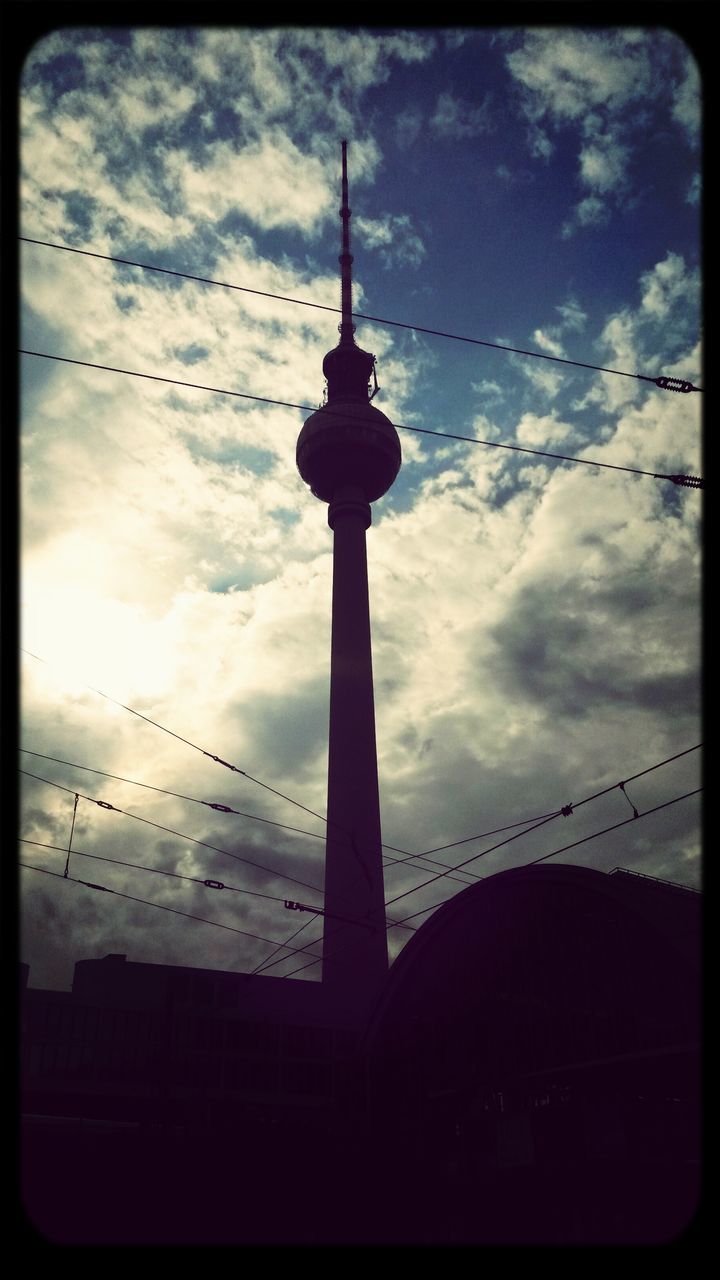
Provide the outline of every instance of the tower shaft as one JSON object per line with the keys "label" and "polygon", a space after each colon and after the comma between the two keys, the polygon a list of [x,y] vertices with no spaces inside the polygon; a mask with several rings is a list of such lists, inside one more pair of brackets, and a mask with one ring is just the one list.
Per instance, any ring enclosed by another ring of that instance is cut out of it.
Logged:
{"label": "tower shaft", "polygon": [[[328,521],[334,532],[328,796],[328,823],[325,883],[325,926],[323,952],[323,982],[340,994],[357,999],[373,993],[388,968],[384,899],[366,547],[366,530],[371,522],[371,510],[359,487],[341,490],[329,506]],[[340,916],[358,923],[340,923]]]}
{"label": "tower shaft", "polygon": [[355,327],[352,321],[352,279],[351,270],[353,259],[350,249],[350,223],[351,211],[349,204],[347,166],[347,141],[342,141],[342,205],[340,211],[342,226],[341,253],[339,259],[341,270],[341,308],[342,318],[340,326],[341,344],[354,342]]}
{"label": "tower shaft", "polygon": [[346,144],[342,143],[341,272],[342,319],[339,344],[324,356],[323,371],[327,380],[327,403],[306,420],[297,441],[297,469],[316,497],[329,504],[328,522],[334,533],[329,756],[323,950],[323,983],[340,1004],[366,1012],[388,969],[374,707],[366,541],[371,518],[370,504],[388,492],[401,466],[400,440],[390,420],[370,403],[369,379],[374,369],[374,356],[355,345],[352,317],[352,289]]}

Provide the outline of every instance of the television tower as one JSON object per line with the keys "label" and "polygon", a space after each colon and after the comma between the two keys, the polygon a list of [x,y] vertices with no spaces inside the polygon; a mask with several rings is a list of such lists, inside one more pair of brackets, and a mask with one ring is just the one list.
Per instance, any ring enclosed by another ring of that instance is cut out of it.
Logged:
{"label": "television tower", "polygon": [[327,402],[307,419],[299,434],[296,456],[299,473],[317,498],[329,504],[328,523],[334,534],[328,792],[322,981],[332,995],[354,1005],[365,1005],[378,989],[388,968],[376,747],[366,544],[366,530],[372,521],[370,504],[388,492],[402,464],[399,436],[388,418],[371,404],[370,377],[375,381],[375,357],[357,346],[354,337],[347,166],[347,142],[342,142],[341,324],[339,344],[323,358],[323,372],[327,380]]}

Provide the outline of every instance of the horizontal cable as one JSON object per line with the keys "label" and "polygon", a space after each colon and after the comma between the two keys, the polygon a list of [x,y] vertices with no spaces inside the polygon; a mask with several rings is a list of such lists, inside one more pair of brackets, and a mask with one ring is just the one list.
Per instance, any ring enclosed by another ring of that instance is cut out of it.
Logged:
{"label": "horizontal cable", "polygon": [[[511,869],[519,870],[550,858],[568,850],[580,844],[585,843],[626,825],[637,820],[633,817],[624,820],[610,827],[603,829],[572,843],[561,847],[539,858]],[[671,800],[638,814],[638,818],[643,818],[666,808],[685,799],[697,794],[703,788],[699,788],[675,797]],[[448,898],[440,902],[416,912],[404,918],[400,923],[406,924],[419,916],[435,910],[442,906],[452,899]],[[323,956],[314,959],[283,976],[289,978],[323,961]],[[343,948],[334,953],[336,956],[358,944],[355,940],[347,943]],[[393,928],[394,924],[388,924],[387,928]]]}
{"label": "horizontal cable", "polygon": [[[577,809],[590,802],[622,786],[623,783],[617,782],[587,797],[581,801],[564,806],[551,813],[546,814],[491,831],[483,833],[428,850],[427,854],[446,850],[477,839],[485,838],[509,829],[513,826],[523,825],[530,822],[538,822],[545,818],[562,815],[569,816]],[[628,783],[646,775],[701,748],[703,744],[699,743],[638,772],[624,779],[624,783]],[[425,854],[417,856],[428,856]]]}
{"label": "horizontal cable", "polygon": [[[410,426],[395,423],[396,429],[452,440],[579,464],[608,469],[670,481],[676,484],[699,488],[703,487],[702,478],[675,474],[654,473],[646,470],[565,455],[463,435]],[[177,379],[45,353],[20,348],[19,353],[65,363],[199,390],[310,412],[320,411],[316,407],[264,397],[203,384],[199,384]],[[321,409],[325,416],[343,416],[341,412],[336,413],[326,405]]]}
{"label": "horizontal cable", "polygon": [[[464,867],[469,863],[483,856],[488,853],[492,852],[535,830],[544,825],[555,817],[564,816],[570,816],[573,810],[617,788],[621,785],[617,783],[612,786],[601,791],[597,792],[574,805],[565,806],[541,819],[537,820],[534,825],[485,850],[462,863],[454,866],[447,869],[448,872],[457,871]],[[702,744],[697,745],[685,750],[642,770],[626,779],[625,782],[631,781],[645,775],[686,755],[698,749]],[[384,906],[388,907],[402,898],[410,895],[414,892],[430,885],[447,876],[447,871],[438,875],[431,877],[394,898],[389,899]],[[417,915],[426,914],[424,912],[435,909],[431,907],[422,910],[414,915],[403,918],[400,923],[406,923]],[[571,844],[554,851],[555,853],[564,851],[574,846]],[[327,942],[333,936],[340,931],[334,929],[327,937]],[[393,927],[395,922],[391,922],[387,927]],[[635,821],[634,817],[624,821]],[[451,899],[447,898],[442,901],[448,901]],[[625,823],[621,823],[617,825],[625,825]],[[589,839],[594,837],[587,837],[584,839]],[[609,828],[606,830],[611,830],[615,828]],[[654,812],[653,809],[647,812]],[[279,960],[274,963],[280,963]]]}
{"label": "horizontal cable", "polygon": [[[293,903],[284,898],[227,884],[211,878],[201,879],[162,869],[129,862],[100,855],[89,854],[73,848],[71,854],[85,858],[181,880],[218,891],[226,890],[260,898],[270,901],[283,903],[285,908],[294,907],[312,915],[344,920],[345,923],[364,925],[364,922],[356,918],[340,916],[326,911],[322,908],[310,905]],[[19,842],[55,851],[70,853],[62,847],[20,837]],[[401,926],[409,928],[413,926]]]}
{"label": "horizontal cable", "polygon": [[[315,833],[283,824],[270,819],[240,811],[226,805],[201,799],[149,784],[130,779],[101,770],[23,748],[18,749],[22,753],[78,769],[176,798],[178,798],[210,808],[215,811],[243,817],[252,820],[275,826],[283,830],[322,840],[326,839],[325,833]],[[407,853],[392,846],[384,844],[380,847],[402,854],[406,859],[421,856]],[[393,864],[401,861],[401,859],[388,858],[388,862]]]}
{"label": "horizontal cable", "polygon": [[242,856],[223,849],[140,816],[120,809],[113,805],[78,792],[70,788],[20,769],[20,773],[72,794],[76,794],[106,810],[111,810],[177,837],[244,863],[275,877],[287,880],[320,893],[324,892],[319,886],[306,882],[281,871],[271,868]]}
{"label": "horizontal cable", "polygon": [[[29,864],[19,862],[21,867],[55,877],[67,883],[76,883],[92,889],[113,894],[118,897],[158,909],[235,933],[248,938],[272,945],[285,947],[284,943],[279,944],[274,940],[215,921],[144,899],[103,886],[81,880]],[[289,950],[296,951],[295,947]]]}
{"label": "horizontal cable", "polygon": [[[648,816],[664,809],[680,801],[698,794],[704,789],[700,787],[672,799],[635,815],[554,850],[549,853],[513,868],[519,870],[546,860],[606,834],[644,817]],[[428,907],[403,918],[402,922],[406,923],[450,900],[449,897],[433,907]]]}
{"label": "horizontal cable", "polygon": [[[388,319],[359,312],[352,312],[353,318],[412,331],[521,355],[606,373],[650,382],[662,389],[680,392],[700,392],[704,390],[685,380],[664,375],[657,377],[613,369],[546,353],[516,348],[512,346]],[[243,286],[96,252],[22,236],[18,236],[21,241],[142,269],[271,299],[339,314],[343,314],[340,308]]]}
{"label": "horizontal cable", "polygon": [[325,833],[315,833],[283,824],[260,816],[237,810],[228,806],[203,800],[170,790],[141,782],[100,770],[27,749],[19,748],[22,753],[78,769],[176,798],[199,804],[217,811],[243,817],[252,820],[275,826],[293,833],[305,835],[316,839],[325,840]]}
{"label": "horizontal cable", "polygon": [[476,861],[490,853],[518,839],[535,831],[561,815],[561,811],[556,811],[512,836],[481,852],[471,856],[463,862],[433,876],[421,883],[388,900],[386,907],[447,876],[448,872],[460,870],[470,863]]}
{"label": "horizontal cable", "polygon": [[[257,785],[317,818],[328,825],[327,818],[249,774],[245,771],[200,747],[172,730],[95,688],[85,683],[86,688],[180,741],[217,763],[246,778]],[[21,647],[22,652],[46,665],[51,665],[44,659]]]}
{"label": "horizontal cable", "polygon": [[[76,856],[177,879],[218,890],[226,890],[275,902],[285,902],[282,897],[267,894],[227,884],[211,879],[204,879],[189,876],[159,868],[151,867],[105,856],[83,852],[73,847],[71,851],[73,857]],[[53,851],[68,852],[63,847],[19,837],[19,842]]]}

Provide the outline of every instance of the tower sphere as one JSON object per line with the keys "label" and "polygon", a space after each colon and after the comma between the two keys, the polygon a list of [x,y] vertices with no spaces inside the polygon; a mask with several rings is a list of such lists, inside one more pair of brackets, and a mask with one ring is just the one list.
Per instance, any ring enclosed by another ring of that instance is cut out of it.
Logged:
{"label": "tower sphere", "polygon": [[388,418],[367,401],[338,397],[314,413],[305,421],[298,438],[296,456],[298,471],[316,497],[329,504],[342,487],[350,486],[360,487],[367,503],[374,502],[385,494],[394,482],[401,465],[401,448],[397,432]]}
{"label": "tower sphere", "polygon": [[362,493],[366,504],[384,496],[394,482],[401,465],[401,449],[398,434],[389,419],[371,404],[369,382],[375,371],[375,356],[357,346],[354,337],[355,327],[352,321],[352,289],[350,239],[347,169],[347,141],[342,142],[342,237],[339,261],[341,268],[341,308],[340,341],[323,359],[323,369],[327,382],[327,403],[306,420],[297,440],[296,460],[299,473],[317,498],[331,504],[342,490],[351,488]]}

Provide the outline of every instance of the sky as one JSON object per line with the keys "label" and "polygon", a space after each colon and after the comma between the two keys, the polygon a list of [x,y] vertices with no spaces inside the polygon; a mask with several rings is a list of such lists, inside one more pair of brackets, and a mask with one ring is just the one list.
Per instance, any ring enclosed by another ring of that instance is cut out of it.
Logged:
{"label": "sky", "polygon": [[[379,771],[387,901],[394,921],[426,910],[461,889],[456,878],[406,892],[461,860],[478,877],[527,863],[618,823],[627,823],[554,858],[607,872],[617,866],[700,887],[700,796],[669,802],[700,787],[700,491],[651,478],[656,473],[701,475],[701,394],[663,391],[650,382],[561,363],[565,359],[654,378],[664,373],[702,386],[700,318],[700,73],[691,49],[669,29],[565,26],[470,29],[61,28],[39,39],[21,76],[21,235],[86,253],[21,243],[22,349],[316,408],[323,398],[322,356],[338,341],[335,313],[106,260],[115,257],[333,308],[339,307],[340,141],[347,138],[356,310],[418,328],[357,321],[357,343],[377,356],[378,407],[398,425],[483,439],[482,446],[399,429],[404,465],[392,490],[374,506],[368,544]],[[69,990],[75,961],[119,952],[136,961],[251,972],[304,925],[272,975],[292,974],[320,952],[322,917],[286,910],[285,899],[321,906],[327,774],[332,544],[326,509],[304,486],[294,463],[303,410],[27,355],[20,356],[21,952],[33,985]],[[494,447],[502,444],[593,460],[595,467]],[[589,800],[530,834],[516,824]],[[417,331],[419,327],[472,337],[496,346],[474,345]],[[430,863],[402,858],[463,840]],[[390,929],[391,959],[412,933]],[[318,979],[319,963],[296,976]]]}

